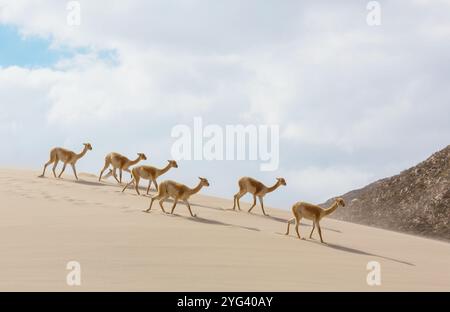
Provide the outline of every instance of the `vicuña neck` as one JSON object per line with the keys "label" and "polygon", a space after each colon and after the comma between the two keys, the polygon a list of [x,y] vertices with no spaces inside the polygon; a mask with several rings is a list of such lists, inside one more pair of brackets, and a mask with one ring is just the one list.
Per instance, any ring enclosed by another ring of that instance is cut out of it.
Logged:
{"label": "vicu\u00f1a neck", "polygon": [[271,192],[275,190],[279,187],[279,182],[277,181],[273,186],[269,187],[267,192]]}
{"label": "vicu\u00f1a neck", "polygon": [[163,168],[159,170],[161,175],[162,174],[163,174],[170,170],[171,166],[170,162],[169,164],[168,164]]}
{"label": "vicu\u00f1a neck", "polygon": [[83,157],[86,153],[88,149],[87,148],[86,146],[85,146],[81,153],[77,154],[77,159],[79,159]]}
{"label": "vicu\u00f1a neck", "polygon": [[203,186],[201,182],[199,182],[199,183],[195,188],[191,189],[189,193],[191,194],[189,195],[191,195],[195,194],[199,192]]}
{"label": "vicu\u00f1a neck", "polygon": [[324,214],[325,216],[330,214],[334,212],[338,207],[339,205],[337,201],[335,201],[330,207],[324,210]]}
{"label": "vicu\u00f1a neck", "polygon": [[139,155],[136,159],[129,162],[129,166],[132,166],[136,164],[140,161],[140,157]]}

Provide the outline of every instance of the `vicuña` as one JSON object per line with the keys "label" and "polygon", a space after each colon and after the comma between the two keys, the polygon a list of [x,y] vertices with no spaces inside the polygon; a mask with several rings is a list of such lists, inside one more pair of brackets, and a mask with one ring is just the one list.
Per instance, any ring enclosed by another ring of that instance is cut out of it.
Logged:
{"label": "vicu\u00f1a", "polygon": [[67,164],[70,164],[74,173],[76,179],[78,180],[77,174],[76,170],[75,165],[79,159],[83,157],[87,152],[88,150],[92,150],[92,147],[90,143],[83,143],[84,147],[82,151],[78,154],[72,151],[62,148],[58,147],[54,148],[50,151],[50,158],[48,162],[44,166],[43,172],[39,177],[44,177],[47,166],[53,163],[53,167],[52,169],[55,179],[57,176],[55,171],[59,161],[62,161],[64,165],[58,177],[59,179],[64,172]]}
{"label": "vicu\u00f1a", "polygon": [[[109,177],[109,176],[113,175],[116,180],[119,184],[122,183],[122,172],[125,171],[131,174],[129,167],[133,166],[142,160],[146,160],[147,159],[146,155],[142,153],[137,153],[138,157],[134,160],[131,160],[124,156],[118,153],[112,152],[105,157],[105,163],[103,168],[100,173],[99,177],[99,181],[101,181],[104,171],[112,164],[113,169],[109,171],[105,178]],[[117,177],[116,170],[119,169],[119,180]]]}
{"label": "vicu\u00f1a", "polygon": [[321,242],[324,243],[322,238],[322,234],[320,224],[320,220],[324,217],[332,213],[340,206],[345,206],[345,201],[341,198],[336,198],[332,205],[328,208],[324,209],[319,206],[312,204],[304,202],[298,202],[293,205],[292,210],[294,217],[287,222],[287,230],[285,236],[289,234],[290,223],[295,221],[295,227],[298,238],[300,239],[301,237],[298,230],[302,217],[313,221],[313,228],[309,236],[310,239],[317,225]]}
{"label": "vicu\u00f1a", "polygon": [[168,160],[168,164],[163,168],[157,168],[150,166],[146,166],[144,165],[135,167],[131,170],[133,179],[126,185],[122,191],[124,193],[125,189],[133,183],[135,184],[135,189],[138,195],[140,195],[139,188],[139,183],[140,179],[150,180],[149,182],[146,194],[148,195],[149,193],[152,182],[155,186],[155,189],[158,190],[158,185],[156,179],[160,176],[164,174],[172,168],[178,168],[177,162],[173,160]]}
{"label": "vicu\u00f1a", "polygon": [[286,182],[284,178],[277,178],[276,182],[273,186],[269,187],[265,186],[264,184],[257,180],[250,177],[242,177],[238,182],[239,187],[239,191],[234,196],[234,202],[233,209],[234,211],[237,203],[238,208],[240,211],[240,204],[239,199],[247,193],[251,193],[253,196],[253,203],[248,212],[250,212],[255,207],[256,203],[256,197],[258,197],[260,202],[263,214],[267,216],[267,215],[264,209],[263,198],[266,194],[271,192],[277,189],[280,185],[286,186]]}
{"label": "vicu\u00f1a", "polygon": [[207,179],[199,177],[199,182],[197,186],[193,188],[191,188],[183,184],[178,183],[174,181],[169,180],[163,181],[160,185],[158,189],[158,193],[151,198],[151,202],[149,208],[144,212],[148,212],[151,210],[154,200],[159,200],[159,204],[161,208],[164,213],[166,212],[162,204],[165,199],[171,198],[175,199],[171,211],[172,215],[178,202],[179,201],[183,201],[187,206],[192,217],[197,217],[192,212],[188,199],[194,194],[198,193],[204,186],[208,187],[210,185]]}

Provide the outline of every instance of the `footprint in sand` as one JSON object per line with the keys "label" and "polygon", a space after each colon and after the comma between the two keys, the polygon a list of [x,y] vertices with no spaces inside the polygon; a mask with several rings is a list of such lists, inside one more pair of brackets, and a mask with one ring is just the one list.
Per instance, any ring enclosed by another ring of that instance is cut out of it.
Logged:
{"label": "footprint in sand", "polygon": [[78,202],[79,201],[73,198],[66,198],[64,199],[70,203],[77,204]]}
{"label": "footprint in sand", "polygon": [[46,194],[43,196],[46,200],[52,201],[56,201],[58,200],[54,197],[50,195]]}

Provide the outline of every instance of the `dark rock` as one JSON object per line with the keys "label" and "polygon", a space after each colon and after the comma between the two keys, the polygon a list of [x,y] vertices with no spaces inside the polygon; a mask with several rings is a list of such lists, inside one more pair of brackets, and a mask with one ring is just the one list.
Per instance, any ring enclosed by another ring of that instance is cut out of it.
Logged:
{"label": "dark rock", "polygon": [[[352,191],[342,195],[347,204],[344,208],[338,210],[330,217],[342,220],[403,232],[442,239],[450,241],[450,145],[434,154],[426,160],[414,167],[403,171],[398,175],[377,181],[361,189]],[[323,206],[329,205],[334,199],[329,199]]]}

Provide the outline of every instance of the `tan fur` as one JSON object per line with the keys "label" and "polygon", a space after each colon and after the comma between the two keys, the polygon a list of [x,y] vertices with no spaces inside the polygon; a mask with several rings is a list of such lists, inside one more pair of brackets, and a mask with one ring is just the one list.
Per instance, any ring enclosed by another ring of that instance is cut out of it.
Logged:
{"label": "tan fur", "polygon": [[311,238],[315,228],[317,226],[321,242],[324,243],[322,237],[321,229],[320,224],[320,220],[324,217],[332,213],[340,206],[345,206],[345,201],[341,198],[336,198],[333,204],[329,208],[325,209],[313,204],[311,204],[304,202],[298,202],[292,206],[292,211],[295,217],[287,221],[287,230],[285,234],[288,235],[291,222],[295,221],[295,227],[298,238],[300,239],[301,237],[298,230],[302,217],[313,221],[313,228],[310,234],[309,238]]}
{"label": "tan fur", "polygon": [[[113,152],[109,154],[105,157],[105,163],[103,168],[100,173],[99,181],[101,181],[103,173],[112,164],[113,169],[109,171],[105,178],[106,178],[112,175],[118,183],[122,183],[122,172],[125,171],[130,173],[132,172],[128,169],[142,160],[146,160],[148,158],[142,153],[137,153],[138,157],[134,160],[131,160],[124,156],[118,153]],[[117,177],[116,170],[119,169],[119,180]]]}
{"label": "tan fur", "polygon": [[149,208],[144,212],[150,212],[154,200],[159,200],[159,204],[163,212],[166,213],[163,206],[163,201],[171,197],[174,201],[171,211],[172,215],[177,204],[180,200],[184,202],[187,206],[192,217],[196,217],[196,215],[193,215],[188,199],[194,194],[198,193],[204,186],[208,187],[209,183],[207,179],[199,177],[200,180],[198,185],[194,188],[190,188],[185,185],[169,180],[163,181],[160,185],[158,189],[158,193],[151,198],[151,202]]}
{"label": "tan fur", "polygon": [[133,179],[126,185],[122,191],[124,193],[125,189],[133,183],[135,184],[135,189],[138,195],[140,195],[139,188],[139,183],[140,179],[150,180],[149,182],[146,194],[148,195],[152,182],[154,183],[156,190],[158,190],[158,185],[156,179],[168,171],[172,168],[178,168],[176,161],[172,160],[168,160],[168,164],[163,168],[157,168],[150,166],[138,166],[133,168],[131,172]]}
{"label": "tan fur", "polygon": [[62,148],[56,147],[58,148],[53,148],[50,152],[50,158],[48,162],[44,166],[43,173],[39,177],[44,177],[47,166],[53,163],[53,167],[52,169],[55,179],[56,177],[56,168],[59,162],[62,161],[64,165],[58,177],[59,179],[65,170],[67,164],[70,164],[73,170],[76,179],[78,180],[77,174],[75,166],[76,162],[85,155],[88,150],[92,150],[92,146],[88,143],[83,143],[84,147],[82,152],[78,154],[72,151]]}
{"label": "tan fur", "polygon": [[239,188],[239,192],[234,195],[234,202],[233,209],[234,211],[237,203],[238,208],[240,211],[240,204],[239,199],[247,193],[251,193],[253,196],[253,203],[251,207],[248,211],[249,213],[255,207],[256,203],[256,197],[258,197],[262,208],[263,214],[267,216],[264,209],[263,198],[266,194],[271,192],[278,188],[278,187],[282,185],[286,185],[285,178],[277,178],[277,182],[271,187],[267,187],[262,183],[250,177],[243,177],[238,181]]}

